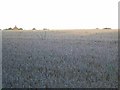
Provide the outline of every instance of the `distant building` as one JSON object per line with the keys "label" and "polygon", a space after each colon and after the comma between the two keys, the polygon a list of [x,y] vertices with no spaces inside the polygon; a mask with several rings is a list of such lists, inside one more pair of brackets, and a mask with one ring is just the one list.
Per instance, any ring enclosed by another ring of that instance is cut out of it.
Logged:
{"label": "distant building", "polygon": [[13,30],[19,30],[15,24],[15,28],[14,26]]}

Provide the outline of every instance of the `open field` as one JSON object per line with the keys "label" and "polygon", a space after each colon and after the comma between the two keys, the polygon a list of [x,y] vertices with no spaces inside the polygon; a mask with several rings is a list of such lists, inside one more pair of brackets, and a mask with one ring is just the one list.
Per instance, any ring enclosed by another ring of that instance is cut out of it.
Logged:
{"label": "open field", "polygon": [[39,88],[57,88],[61,87],[63,88],[67,87],[76,88],[85,88],[89,87],[94,88],[98,87],[101,88],[113,88],[118,87],[118,30],[75,30],[47,31],[34,31],[30,30],[32,31],[2,31],[2,82],[3,88],[26,88],[30,87]]}

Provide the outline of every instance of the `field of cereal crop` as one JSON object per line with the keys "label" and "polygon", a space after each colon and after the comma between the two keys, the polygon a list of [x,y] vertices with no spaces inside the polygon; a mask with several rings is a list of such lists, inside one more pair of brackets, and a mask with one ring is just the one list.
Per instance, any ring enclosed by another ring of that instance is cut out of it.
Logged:
{"label": "field of cereal crop", "polygon": [[27,31],[2,31],[2,84],[3,88],[68,88],[66,87],[75,88],[109,88],[113,88],[118,87],[118,30],[64,30],[56,31],[58,30],[44,31],[29,31],[25,30]]}

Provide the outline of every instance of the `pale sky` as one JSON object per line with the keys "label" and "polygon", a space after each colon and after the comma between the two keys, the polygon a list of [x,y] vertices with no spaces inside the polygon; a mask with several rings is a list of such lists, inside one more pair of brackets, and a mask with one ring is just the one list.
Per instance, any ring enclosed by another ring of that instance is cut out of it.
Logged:
{"label": "pale sky", "polygon": [[118,28],[118,1],[120,0],[0,0],[0,28],[2,29],[6,28],[13,27],[16,25],[25,29],[31,29],[34,27],[37,29],[47,28],[52,29],[74,29],[93,28],[102,28],[107,27],[114,28]]}

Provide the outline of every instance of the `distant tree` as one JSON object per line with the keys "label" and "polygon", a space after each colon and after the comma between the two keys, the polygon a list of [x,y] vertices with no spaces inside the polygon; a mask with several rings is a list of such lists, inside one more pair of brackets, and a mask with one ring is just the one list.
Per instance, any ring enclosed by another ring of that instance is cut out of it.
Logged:
{"label": "distant tree", "polygon": [[7,29],[2,29],[5,30],[12,30],[12,28],[5,28]]}
{"label": "distant tree", "polygon": [[44,28],[42,29],[44,30],[48,30],[50,29]]}
{"label": "distant tree", "polygon": [[8,29],[4,29],[2,30],[6,30]]}
{"label": "distant tree", "polygon": [[19,28],[19,30],[23,30],[23,28]]}
{"label": "distant tree", "polygon": [[105,29],[112,29],[110,28],[102,28]]}
{"label": "distant tree", "polygon": [[36,30],[36,28],[31,29],[34,30]]}
{"label": "distant tree", "polygon": [[6,30],[13,30],[11,27]]}

